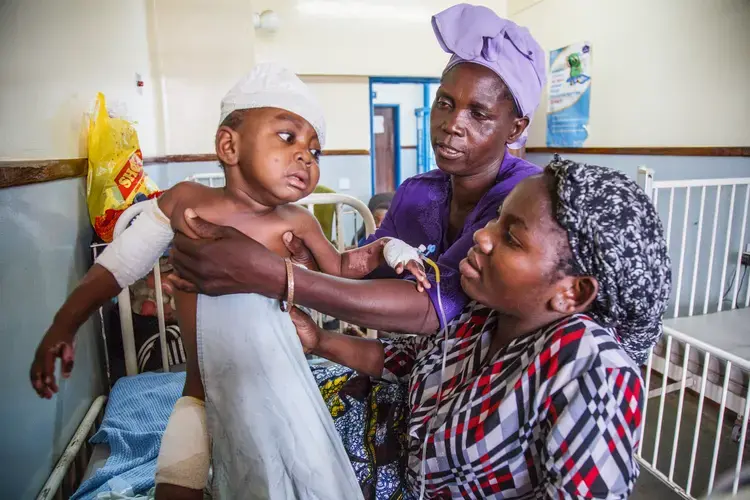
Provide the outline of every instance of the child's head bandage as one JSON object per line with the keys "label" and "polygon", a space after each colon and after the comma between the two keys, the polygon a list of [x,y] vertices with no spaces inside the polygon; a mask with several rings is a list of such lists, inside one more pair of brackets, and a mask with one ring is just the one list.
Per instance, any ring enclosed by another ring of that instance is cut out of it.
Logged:
{"label": "child's head bandage", "polygon": [[155,480],[156,484],[169,484],[196,490],[202,490],[207,485],[210,465],[210,449],[204,402],[192,397],[181,397],[177,401],[171,415],[165,432],[162,438],[156,469]]}
{"label": "child's head bandage", "polygon": [[113,240],[97,259],[96,263],[102,266],[112,273],[121,288],[129,286],[148,274],[169,245],[174,235],[169,220],[159,207],[156,199],[144,201],[144,209],[135,219],[130,226]]}
{"label": "child's head bandage", "polygon": [[221,101],[221,124],[232,111],[268,107],[277,108],[289,111],[301,117],[310,123],[316,131],[321,147],[324,145],[326,128],[323,111],[317,100],[308,87],[291,71],[275,63],[264,63],[255,66],[252,71],[240,80],[227,94]]}

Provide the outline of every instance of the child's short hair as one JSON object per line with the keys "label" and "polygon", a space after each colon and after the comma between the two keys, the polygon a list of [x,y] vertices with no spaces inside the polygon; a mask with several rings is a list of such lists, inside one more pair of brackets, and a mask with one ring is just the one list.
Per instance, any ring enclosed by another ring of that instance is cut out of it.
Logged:
{"label": "child's short hair", "polygon": [[224,126],[236,131],[240,127],[244,120],[244,117],[246,110],[234,110],[221,122],[220,127]]}

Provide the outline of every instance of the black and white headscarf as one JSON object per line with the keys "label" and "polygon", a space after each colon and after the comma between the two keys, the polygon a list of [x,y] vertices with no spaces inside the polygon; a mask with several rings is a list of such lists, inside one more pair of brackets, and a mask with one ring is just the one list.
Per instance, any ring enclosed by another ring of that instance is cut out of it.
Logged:
{"label": "black and white headscarf", "polygon": [[662,318],[669,300],[671,289],[671,265],[661,222],[653,205],[642,189],[625,175],[609,168],[572,162],[555,155],[546,170],[555,176],[559,201],[556,210],[557,220],[567,232],[576,274],[596,277],[599,283],[599,291],[590,313],[603,326],[615,328],[624,349],[639,365],[646,362],[649,350],[662,335]]}

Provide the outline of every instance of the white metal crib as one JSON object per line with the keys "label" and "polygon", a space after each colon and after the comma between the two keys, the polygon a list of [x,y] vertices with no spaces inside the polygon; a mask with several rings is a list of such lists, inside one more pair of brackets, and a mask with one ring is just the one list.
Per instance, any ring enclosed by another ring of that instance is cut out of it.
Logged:
{"label": "white metal crib", "polygon": [[[744,455],[750,405],[750,285],[743,300],[738,300],[744,282],[743,257],[746,247],[748,204],[750,197],[750,178],[667,181],[656,181],[651,170],[640,168],[639,183],[651,198],[664,223],[673,269],[673,299],[664,324],[664,338],[652,351],[648,359],[645,375],[646,388],[658,380],[657,386],[649,391],[643,413],[644,433],[638,449],[640,462],[681,496],[687,498],[713,491],[718,473],[734,471],[732,494],[737,494]],[[722,433],[727,410],[737,416],[731,441]],[[674,412],[674,427],[670,436],[664,427],[666,416],[671,421],[669,406]],[[692,409],[698,397],[695,420],[688,419],[686,407]],[[656,423],[646,424],[646,416],[653,411],[657,411]],[[652,410],[648,400],[658,399],[658,407]],[[736,457],[733,467],[726,462],[729,455]],[[733,263],[727,288],[728,268]],[[676,405],[673,392],[678,392]],[[725,300],[730,291],[732,300]],[[711,458],[708,464],[707,448]],[[718,404],[718,414],[713,414]]]}

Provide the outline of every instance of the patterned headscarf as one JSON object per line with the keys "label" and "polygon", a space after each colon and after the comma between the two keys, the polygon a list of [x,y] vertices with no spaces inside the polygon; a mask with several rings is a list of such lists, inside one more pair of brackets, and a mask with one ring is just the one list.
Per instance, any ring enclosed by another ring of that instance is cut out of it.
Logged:
{"label": "patterned headscarf", "polygon": [[620,172],[604,167],[581,164],[565,160],[556,155],[546,170],[555,177],[559,200],[556,210],[557,220],[566,231],[572,254],[575,274],[595,277],[599,284],[599,291],[591,310],[591,315],[604,326],[614,328],[625,351],[639,364],[645,363],[649,351],[662,336],[662,318],[669,300],[671,289],[671,265],[662,225],[653,204],[638,185]]}

